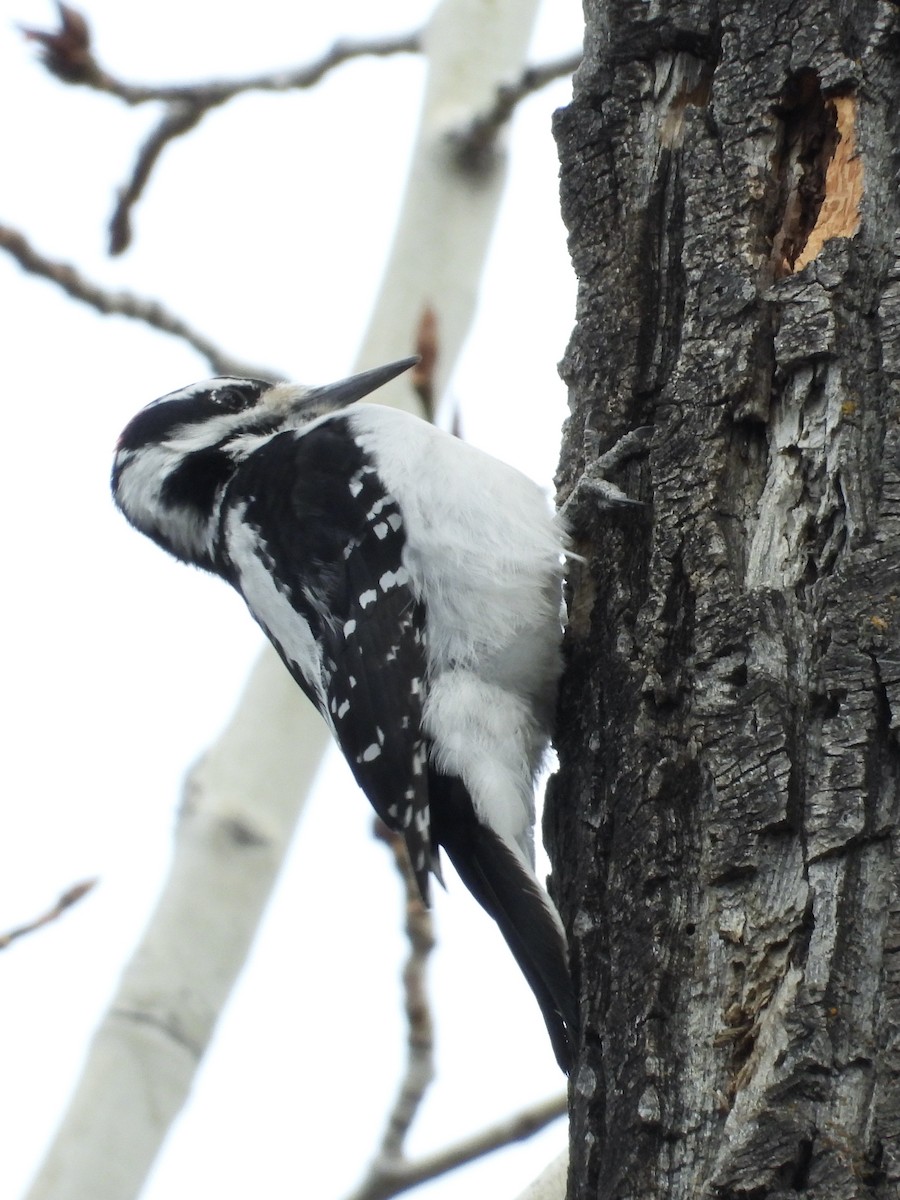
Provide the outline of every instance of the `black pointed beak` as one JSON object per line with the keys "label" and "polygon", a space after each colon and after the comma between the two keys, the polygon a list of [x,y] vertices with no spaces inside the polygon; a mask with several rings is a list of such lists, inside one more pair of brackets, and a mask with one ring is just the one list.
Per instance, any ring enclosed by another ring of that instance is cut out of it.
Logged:
{"label": "black pointed beak", "polygon": [[301,399],[300,404],[304,409],[311,407],[322,412],[331,411],[344,407],[370,394],[419,362],[419,356],[412,356],[350,377],[335,383],[309,389]]}

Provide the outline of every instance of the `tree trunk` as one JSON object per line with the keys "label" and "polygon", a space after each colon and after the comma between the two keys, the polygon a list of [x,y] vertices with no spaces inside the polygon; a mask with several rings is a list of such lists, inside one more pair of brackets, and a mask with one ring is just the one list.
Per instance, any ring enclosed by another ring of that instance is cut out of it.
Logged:
{"label": "tree trunk", "polygon": [[600,515],[574,535],[585,560],[571,570],[568,670],[560,708],[560,772],[551,786],[545,823],[583,1004],[583,1049],[573,1080],[571,1197],[747,1198],[808,1191],[819,1199],[900,1196],[900,855],[898,851],[900,546],[900,240],[895,176],[900,160],[900,20],[893,4],[747,0],[718,7],[689,0],[672,6],[588,0],[586,51],[571,106],[558,116],[563,208],[580,289],[578,322],[562,368],[573,392],[560,481],[565,495],[582,469],[593,428],[603,450],[631,427],[654,426],[649,450],[620,471],[616,481],[647,508]]}

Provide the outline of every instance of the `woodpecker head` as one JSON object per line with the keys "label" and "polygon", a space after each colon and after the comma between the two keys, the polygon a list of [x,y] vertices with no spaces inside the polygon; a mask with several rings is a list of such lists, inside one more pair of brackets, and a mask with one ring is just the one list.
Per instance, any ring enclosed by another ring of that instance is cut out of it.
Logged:
{"label": "woodpecker head", "polygon": [[213,378],[170,393],[146,406],[128,423],[117,442],[111,482],[115,502],[132,525],[179,558],[203,566],[212,566],[219,510],[225,488],[240,463],[267,439],[302,427],[373,392],[416,363],[418,358],[407,358],[323,387],[227,377]]}

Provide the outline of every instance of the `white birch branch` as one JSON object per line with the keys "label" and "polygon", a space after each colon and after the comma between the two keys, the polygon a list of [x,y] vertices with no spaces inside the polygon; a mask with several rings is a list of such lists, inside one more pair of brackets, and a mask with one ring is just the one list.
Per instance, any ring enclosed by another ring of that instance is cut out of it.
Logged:
{"label": "white birch branch", "polygon": [[[171,1124],[186,1099],[198,1063],[245,958],[326,741],[324,726],[268,648],[251,675],[234,719],[188,778],[172,868],[145,936],[123,974],[119,992],[94,1037],[80,1082],[27,1200],[134,1200]],[[362,367],[407,353],[425,306],[430,304],[438,318],[437,395],[449,375],[473,317],[483,264],[506,174],[499,150],[475,172],[462,166],[452,143],[492,101],[499,85],[520,72],[538,0],[443,0],[423,38],[430,74],[422,121],[398,229],[374,315],[359,358]],[[398,381],[384,399],[394,404],[405,394]]]}
{"label": "white birch branch", "polygon": [[311,709],[274,654],[265,654],[254,668],[232,722],[187,777],[172,863],[155,912],[121,980],[119,989],[93,1038],[82,1076],[53,1144],[29,1194],[32,1200],[118,1200],[138,1196],[166,1132],[183,1104],[218,1017],[246,957],[305,796],[319,763],[324,737]]}
{"label": "white birch branch", "polygon": [[545,1168],[543,1172],[520,1193],[516,1200],[565,1200],[567,1189],[569,1156],[567,1148]]}
{"label": "white birch branch", "polygon": [[[423,314],[432,309],[436,321],[437,358],[433,393],[441,397],[475,315],[480,281],[506,178],[506,158],[500,131],[489,152],[474,166],[458,151],[472,125],[494,106],[500,86],[520,77],[540,0],[443,0],[422,35],[421,45],[431,67],[410,175],[382,285],[360,352],[360,367],[368,367],[409,353]],[[400,407],[411,408],[412,398],[398,379],[379,394]]]}

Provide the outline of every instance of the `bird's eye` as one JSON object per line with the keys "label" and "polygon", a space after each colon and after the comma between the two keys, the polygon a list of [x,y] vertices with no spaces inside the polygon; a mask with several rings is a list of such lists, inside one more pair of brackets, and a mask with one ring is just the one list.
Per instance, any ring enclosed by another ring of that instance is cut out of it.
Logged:
{"label": "bird's eye", "polygon": [[246,398],[238,388],[231,386],[223,386],[212,391],[210,398],[215,405],[228,411],[237,411],[246,405]]}

